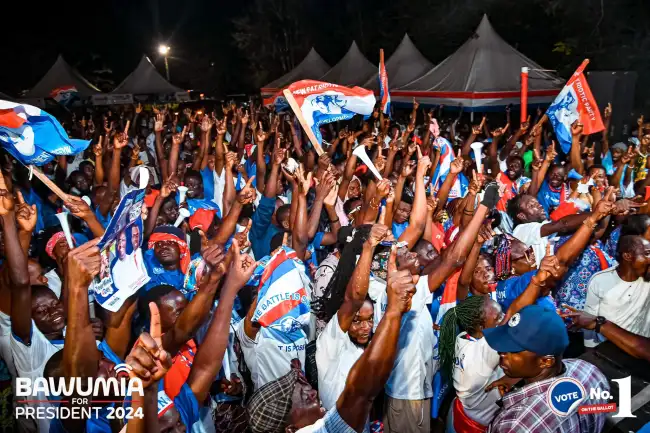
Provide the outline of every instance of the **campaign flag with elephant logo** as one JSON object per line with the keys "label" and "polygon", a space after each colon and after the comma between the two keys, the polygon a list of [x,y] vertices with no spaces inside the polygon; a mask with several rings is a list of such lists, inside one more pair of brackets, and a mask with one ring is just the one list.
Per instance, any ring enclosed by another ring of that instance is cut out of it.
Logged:
{"label": "campaign flag with elephant logo", "polygon": [[319,142],[323,142],[320,130],[321,125],[351,118],[357,114],[367,116],[372,114],[376,101],[374,93],[370,90],[357,87],[351,88],[335,84],[311,80],[303,80],[293,83],[288,87],[301,110],[303,116]]}
{"label": "campaign flag with elephant logo", "polygon": [[590,60],[586,59],[574,73],[548,109],[546,113],[553,127],[562,149],[567,155],[570,151],[572,140],[571,125],[578,120],[583,124],[583,135],[590,135],[601,131],[605,129],[596,101],[587,82],[584,71]]}
{"label": "campaign flag with elephant logo", "polygon": [[0,100],[0,143],[11,155],[24,164],[41,166],[52,160],[58,155],[74,155],[84,151],[88,146],[91,140],[70,139],[62,125],[51,115],[39,108],[30,105]]}

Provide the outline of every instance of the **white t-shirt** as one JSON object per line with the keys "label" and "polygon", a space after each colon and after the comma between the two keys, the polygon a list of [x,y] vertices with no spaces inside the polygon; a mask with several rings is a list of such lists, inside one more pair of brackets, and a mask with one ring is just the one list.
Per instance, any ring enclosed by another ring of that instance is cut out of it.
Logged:
{"label": "white t-shirt", "polygon": [[[12,354],[17,375],[22,378],[31,378],[33,382],[37,378],[43,378],[44,367],[51,356],[63,348],[64,340],[56,340],[50,341],[44,336],[32,321],[31,340],[31,345],[26,345],[12,333],[10,337],[10,342]],[[38,427],[30,428],[30,431],[49,432],[50,420],[44,419],[36,421],[34,425]],[[29,403],[28,405],[36,408],[40,406],[46,408],[52,406],[48,403]],[[43,393],[38,393],[36,397],[30,398],[37,400],[46,400],[49,398]],[[30,420],[25,420],[32,423],[34,422]]]}
{"label": "white t-shirt", "polygon": [[[618,274],[616,266],[594,274],[589,283],[584,311],[595,316],[602,316],[624,329],[632,333],[650,338],[650,283],[640,278],[632,282],[628,282],[621,279]],[[585,346],[594,347],[606,339],[592,331],[585,331]]]}
{"label": "white t-shirt", "polygon": [[496,388],[487,393],[484,391],[487,385],[505,375],[499,366],[499,354],[488,345],[485,338],[475,339],[463,332],[456,337],[453,377],[454,387],[466,413],[473,420],[485,426],[489,425],[499,408],[496,403],[501,398],[499,392]]}
{"label": "white t-shirt", "polygon": [[328,410],[336,406],[336,402],[344,389],[347,377],[351,368],[363,353],[365,351],[352,342],[347,332],[343,332],[338,321],[338,315],[335,314],[317,339],[316,346],[316,360],[318,371],[319,394],[324,408]]}
{"label": "white t-shirt", "polygon": [[[427,307],[432,301],[432,294],[429,289],[427,276],[422,276],[416,286],[416,292],[413,296],[411,310],[402,316],[398,347],[398,351],[393,369],[385,387],[386,394],[394,399],[411,400],[420,400],[433,397],[432,383],[434,371],[433,351],[434,345],[433,320]],[[386,286],[384,282],[380,301],[375,308],[375,318],[377,318],[377,309],[382,318],[387,306]],[[376,283],[371,281],[369,288],[369,293],[370,297],[376,296],[377,288]],[[372,287],[373,294],[370,293]],[[379,319],[374,323],[379,323]]]}
{"label": "white t-shirt", "polygon": [[242,320],[237,329],[237,335],[240,341],[242,352],[247,365],[250,371],[255,391],[262,386],[283,376],[291,370],[291,360],[298,358],[304,370],[307,339],[305,331],[301,331],[302,337],[292,341],[281,341],[276,339],[267,328],[263,327],[258,331],[255,340],[251,340],[244,331],[244,320]]}
{"label": "white t-shirt", "polygon": [[520,224],[515,227],[512,233],[513,236],[528,246],[532,246],[535,256],[537,266],[538,268],[546,252],[546,248],[548,244],[548,237],[541,237],[541,227],[550,221],[545,221],[540,223],[539,222]]}
{"label": "white t-shirt", "polygon": [[60,299],[62,282],[55,269],[52,269],[43,275],[48,279],[48,286],[54,293]]}

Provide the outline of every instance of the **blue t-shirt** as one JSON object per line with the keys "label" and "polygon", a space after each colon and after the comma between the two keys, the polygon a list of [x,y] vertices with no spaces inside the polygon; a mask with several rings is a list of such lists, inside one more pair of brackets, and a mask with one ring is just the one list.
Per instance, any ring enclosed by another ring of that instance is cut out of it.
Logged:
{"label": "blue t-shirt", "polygon": [[[515,276],[498,282],[497,284],[496,293],[497,301],[501,306],[505,312],[515,299],[522,293],[523,293],[529,284],[532,278],[537,272],[537,270],[533,270],[520,276]],[[555,306],[550,296],[545,296],[537,299],[536,304],[550,309],[555,310]]]}
{"label": "blue t-shirt", "polygon": [[48,227],[59,224],[59,220],[57,219],[55,209],[50,205],[42,200],[40,196],[32,189],[24,190],[26,189],[21,189],[25,202],[29,205],[36,205],[38,218],[35,228],[35,232],[37,233]]}
{"label": "blue t-shirt", "polygon": [[174,270],[166,270],[154,255],[154,249],[148,249],[143,253],[143,258],[150,280],[144,287],[145,291],[162,284],[170,285],[180,290],[183,287],[185,276],[180,269]]}
{"label": "blue t-shirt", "polygon": [[307,250],[311,252],[311,258],[307,261],[315,267],[318,267],[318,260],[316,254],[316,250],[320,249],[323,237],[326,232],[317,232],[315,236],[309,244]]}
{"label": "blue t-shirt", "polygon": [[408,220],[402,223],[397,223],[393,221],[392,224],[392,232],[395,239],[399,239],[399,238],[409,225],[409,224]]}
{"label": "blue t-shirt", "polygon": [[[186,427],[187,431],[191,430],[193,424],[197,422],[200,418],[198,402],[192,390],[188,384],[184,382],[178,395],[173,399],[173,404],[180,414],[180,419]],[[158,393],[158,413],[160,414],[163,409],[170,405],[172,401],[167,395],[164,390],[164,379],[159,382]]]}
{"label": "blue t-shirt", "polygon": [[561,189],[558,191],[553,190],[545,179],[540,188],[537,197],[538,200],[545,210],[547,215],[554,211],[561,203],[561,194],[566,194],[565,199],[568,198],[568,193],[567,195],[565,191],[565,187],[563,184]]}
{"label": "blue t-shirt", "polygon": [[[186,197],[187,206],[191,216],[199,209],[216,210],[217,212],[217,216],[221,219],[221,214],[220,210],[218,206],[215,202],[210,199],[202,198],[193,198]],[[176,194],[176,202],[179,203],[180,196],[178,192]],[[208,197],[207,194],[203,196]]]}
{"label": "blue t-shirt", "polygon": [[214,178],[213,171],[207,167],[199,171],[202,177],[203,183],[204,197],[210,200],[214,199]]}
{"label": "blue t-shirt", "polygon": [[105,218],[102,214],[101,214],[99,205],[95,207],[94,212],[95,215],[97,219],[104,229],[106,229],[109,223],[112,218],[112,216],[110,210]]}
{"label": "blue t-shirt", "polygon": [[271,241],[274,236],[282,230],[271,223],[272,216],[275,210],[275,205],[276,199],[262,196],[256,209],[252,217],[252,222],[249,234],[249,238],[255,258],[261,258],[270,254],[271,250]]}

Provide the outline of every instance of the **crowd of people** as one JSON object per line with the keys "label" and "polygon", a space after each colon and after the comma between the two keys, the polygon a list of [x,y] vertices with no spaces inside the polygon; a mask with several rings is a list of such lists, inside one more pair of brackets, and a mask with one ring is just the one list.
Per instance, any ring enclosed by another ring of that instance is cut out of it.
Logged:
{"label": "crowd of people", "polygon": [[[85,153],[57,158],[40,169],[68,194],[63,201],[6,152],[1,156],[0,197],[1,234],[0,317],[4,428],[35,432],[256,432],[602,432],[606,425],[606,413],[557,412],[546,395],[557,378],[575,379],[589,389],[615,390],[598,350],[647,366],[650,359],[650,183],[645,159],[650,150],[650,125],[641,118],[629,141],[609,145],[610,106],[604,111],[605,132],[586,136],[579,121],[572,125],[572,149],[565,155],[555,143],[553,129],[543,112],[518,126],[507,110],[472,126],[443,107],[422,110],[415,100],[411,111],[389,118],[377,108],[371,116],[321,126],[323,153],[319,155],[290,113],[278,113],[253,103],[171,110],[161,105],[74,110],[59,118],[71,137],[93,140]],[[101,409],[91,419],[15,419],[15,406],[73,406],[73,402],[19,402],[14,396],[16,378],[118,377],[115,366],[127,364],[127,375],[141,379],[145,395],[107,403],[116,396],[96,396],[87,404]],[[119,237],[112,278],[116,281],[145,266],[149,279],[114,313],[95,302],[92,283],[109,265],[97,246],[122,196],[139,188],[140,166],[150,171],[142,213],[143,231]],[[142,417],[111,419],[109,409],[124,406],[140,409]],[[71,249],[56,214],[65,206],[74,241]],[[353,150],[362,145],[382,177],[380,181]],[[142,251],[135,262],[122,262],[141,242]],[[586,399],[584,404],[609,403],[609,399]],[[204,265],[197,275],[196,259]]]}

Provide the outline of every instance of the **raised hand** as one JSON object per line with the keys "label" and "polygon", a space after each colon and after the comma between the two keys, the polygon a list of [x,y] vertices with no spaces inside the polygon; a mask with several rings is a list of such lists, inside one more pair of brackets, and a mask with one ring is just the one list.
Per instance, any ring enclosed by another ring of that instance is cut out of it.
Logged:
{"label": "raised hand", "polygon": [[333,176],[329,172],[325,172],[316,188],[316,199],[324,201],[326,197],[330,194],[331,190],[335,187],[336,181]]}
{"label": "raised hand", "polygon": [[482,186],[482,182],[480,177],[477,174],[475,170],[472,170],[472,179],[470,183],[468,188],[468,192],[474,195],[478,194],[480,191]]}
{"label": "raised hand", "polygon": [[225,286],[234,287],[241,289],[250,279],[255,269],[256,263],[248,254],[241,254],[238,241],[234,239],[231,247],[233,256],[232,259],[225,283]]}
{"label": "raised hand", "polygon": [[66,200],[65,205],[70,211],[73,215],[83,220],[95,215],[94,213],[87,203],[79,197],[68,195]]}
{"label": "raised hand", "polygon": [[486,116],[483,116],[481,123],[478,125],[473,125],[472,128],[472,135],[479,135],[481,132],[485,124],[486,120]]}
{"label": "raised hand", "polygon": [[16,206],[16,220],[19,226],[20,230],[29,233],[33,232],[38,220],[37,208],[36,205],[28,205],[25,201],[23,195],[21,191],[17,191],[16,196],[17,205]]}
{"label": "raised hand", "polygon": [[368,246],[372,248],[376,247],[379,243],[387,238],[391,233],[389,227],[381,224],[374,224],[371,228],[370,232],[366,241],[365,242]]}
{"label": "raised hand", "polygon": [[242,126],[245,126],[249,121],[249,113],[247,109],[241,119]]}
{"label": "raised hand", "polygon": [[415,170],[415,169],[417,162],[412,160],[407,160],[409,161],[402,160],[404,161],[402,165],[402,177],[408,177],[412,175]]}
{"label": "raised hand", "polygon": [[491,134],[493,137],[494,138],[500,137],[503,136],[510,126],[508,122],[504,127],[498,128],[492,131]]}
{"label": "raised hand", "polygon": [[124,130],[124,132],[116,134],[114,138],[113,144],[115,149],[121,149],[127,146],[128,142],[128,131],[130,123],[130,121],[127,121],[126,126]]}
{"label": "raised hand", "polygon": [[483,244],[491,239],[495,236],[495,233],[491,226],[493,220],[489,219],[479,229],[477,240],[479,244]]}
{"label": "raised hand", "polygon": [[571,132],[573,137],[578,137],[582,134],[584,126],[583,125],[579,120],[577,120],[572,124],[571,128]]}
{"label": "raised hand", "polygon": [[173,180],[173,176],[170,176],[168,180],[162,185],[160,192],[160,194],[163,199],[166,198],[171,195],[171,194],[176,192],[178,186],[176,182]]}
{"label": "raised hand", "polygon": [[187,125],[185,125],[180,133],[174,133],[172,136],[172,144],[176,146],[180,146],[186,134],[187,130]]}
{"label": "raised hand", "polygon": [[417,146],[417,152],[418,156],[417,169],[416,175],[419,177],[423,177],[426,173],[432,163],[428,155],[423,155],[421,151],[420,146]]}
{"label": "raised hand", "polygon": [[236,152],[227,152],[225,156],[225,158],[226,168],[231,170],[237,163],[238,159],[238,156]]}
{"label": "raised hand", "polygon": [[274,149],[273,154],[273,163],[276,165],[281,165],[284,160],[285,160],[287,153],[286,149],[278,147],[279,148]]}
{"label": "raised hand", "polygon": [[411,302],[416,290],[415,285],[419,276],[412,276],[409,270],[397,270],[396,259],[397,251],[397,247],[393,244],[389,257],[387,269],[387,294],[388,302],[386,314],[397,314],[401,315],[407,312],[411,309]]}
{"label": "raised hand", "polygon": [[311,186],[312,180],[312,172],[310,172],[305,175],[305,169],[301,163],[296,170],[295,174],[299,192],[301,195],[306,196]]}
{"label": "raised hand", "polygon": [[331,159],[327,153],[324,153],[319,156],[318,161],[318,165],[319,169],[326,171],[329,167],[331,162]]}
{"label": "raised hand", "polygon": [[154,302],[150,302],[149,305],[151,320],[150,321],[150,333],[145,332],[140,335],[133,348],[125,360],[129,370],[129,374],[131,378],[139,378],[145,388],[155,385],[157,386],[158,381],[163,378],[172,365],[172,360],[170,354],[163,349],[160,313],[157,306]]}
{"label": "raised hand", "polygon": [[604,111],[604,117],[605,119],[609,119],[611,117],[612,113],[612,107],[611,103],[608,102],[607,106]]}
{"label": "raised hand", "polygon": [[546,254],[542,259],[539,266],[539,270],[536,279],[538,283],[544,283],[547,278],[547,274],[556,278],[560,278],[562,266],[556,256],[551,254],[551,246],[547,244],[546,249]]}
{"label": "raised hand", "polygon": [[520,125],[520,133],[522,134],[526,133],[530,125],[530,116],[529,114],[526,121]]}
{"label": "raised hand", "polygon": [[154,124],[154,131],[157,132],[162,132],[164,129],[164,117],[162,114],[158,113],[156,116]]}
{"label": "raised hand", "polygon": [[426,201],[427,207],[427,211],[431,214],[433,214],[437,208],[438,200],[435,196],[431,195],[427,197],[427,203]]}
{"label": "raised hand", "polygon": [[82,287],[87,288],[95,276],[99,273],[101,260],[99,248],[97,246],[101,238],[96,238],[74,249],[70,250],[64,259],[65,280],[73,287]]}
{"label": "raised hand", "polygon": [[135,107],[135,112],[136,114],[140,114],[143,110],[142,104],[140,103],[138,103]]}
{"label": "raised hand", "polygon": [[191,121],[192,117],[192,110],[190,108],[186,108],[183,110],[183,114]]}
{"label": "raised hand", "polygon": [[255,176],[251,176],[248,180],[245,185],[237,195],[237,201],[243,206],[254,202],[256,195],[255,188],[251,185],[255,178]]}
{"label": "raised hand", "polygon": [[544,159],[541,158],[537,149],[533,149],[534,155],[534,159],[531,165],[532,172],[533,171],[539,171],[543,165]]}
{"label": "raised hand", "polygon": [[455,159],[450,164],[450,172],[453,174],[458,174],[463,171],[464,165],[464,161],[461,155],[461,151],[459,150]]}
{"label": "raised hand", "polygon": [[[597,204],[593,213],[594,217],[599,220],[614,212],[615,208],[614,203],[606,199],[601,199]],[[608,193],[606,190],[604,197],[607,197]],[[609,192],[609,188],[613,188],[609,186],[608,190]]]}
{"label": "raised hand", "polygon": [[391,184],[390,180],[386,179],[383,179],[377,183],[376,189],[376,193],[375,193],[377,198],[382,199],[388,196],[389,193],[391,188]]}
{"label": "raised hand", "polygon": [[420,105],[418,101],[414,98],[413,99],[413,109],[416,110],[418,109]]}
{"label": "raised hand", "polygon": [[102,144],[103,136],[100,136],[98,142],[98,143],[93,146],[93,152],[96,156],[97,157],[101,157],[103,154],[103,146]]}
{"label": "raised hand", "polygon": [[555,143],[553,140],[548,148],[545,157],[546,161],[552,163],[555,159],[557,155],[557,153],[555,149]]}
{"label": "raised hand", "polygon": [[260,120],[259,125],[259,126],[256,131],[255,137],[257,142],[259,143],[261,142],[262,143],[266,141],[268,137],[268,135],[264,130],[262,124]]}
{"label": "raised hand", "polygon": [[212,119],[208,116],[207,115],[202,118],[200,127],[202,132],[205,133],[209,132],[213,125]]}

